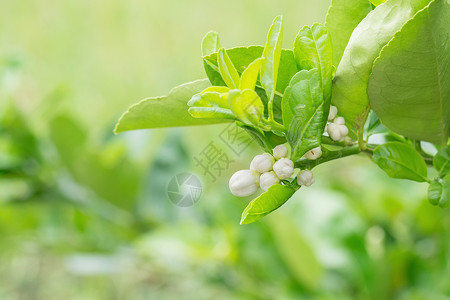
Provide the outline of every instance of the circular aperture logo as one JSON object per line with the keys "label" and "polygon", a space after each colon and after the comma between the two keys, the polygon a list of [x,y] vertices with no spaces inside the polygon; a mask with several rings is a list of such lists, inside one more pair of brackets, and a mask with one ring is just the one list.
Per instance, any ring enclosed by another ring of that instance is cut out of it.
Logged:
{"label": "circular aperture logo", "polygon": [[176,174],[171,180],[168,185],[168,191],[167,189],[168,196],[172,203],[178,206],[183,207],[188,207],[194,205],[199,199],[201,195],[202,191],[202,186],[200,180],[194,175],[187,172]]}

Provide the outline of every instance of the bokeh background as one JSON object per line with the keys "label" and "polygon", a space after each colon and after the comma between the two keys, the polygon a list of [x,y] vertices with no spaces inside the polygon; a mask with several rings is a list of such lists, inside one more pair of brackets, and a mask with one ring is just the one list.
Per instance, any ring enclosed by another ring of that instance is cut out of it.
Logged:
{"label": "bokeh background", "polygon": [[[284,15],[284,48],[291,48],[296,33],[302,26],[324,21],[329,0],[277,1],[139,0],[89,1],[0,0],[0,300],[35,299],[343,299],[450,299],[450,212],[433,207],[426,202],[426,185],[390,179],[364,156],[348,158],[317,167],[315,186],[301,190],[281,209],[256,224],[239,226],[240,215],[249,200],[232,197],[227,188],[227,180],[234,171],[247,167],[251,156],[259,152],[254,144],[238,155],[230,150],[219,137],[227,125],[129,132],[115,136],[112,132],[117,119],[128,106],[145,97],[166,94],[173,86],[204,77],[199,47],[203,36],[209,30],[219,31],[224,47],[263,44],[272,19],[279,14]],[[179,208],[167,199],[167,184],[175,174],[187,171],[198,175],[204,184],[200,201],[191,207]],[[211,142],[233,160],[214,181],[194,162]]]}

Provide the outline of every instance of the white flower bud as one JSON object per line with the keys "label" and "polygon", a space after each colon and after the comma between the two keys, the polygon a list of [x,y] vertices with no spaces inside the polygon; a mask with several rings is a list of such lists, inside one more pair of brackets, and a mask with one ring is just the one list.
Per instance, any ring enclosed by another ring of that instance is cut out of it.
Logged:
{"label": "white flower bud", "polygon": [[273,171],[271,172],[266,172],[260,175],[260,185],[261,189],[265,192],[266,191],[273,185],[281,183],[280,182],[280,180]]}
{"label": "white flower bud", "polygon": [[311,150],[306,153],[305,153],[304,157],[310,160],[314,160],[318,158],[322,155],[322,151],[320,146]]}
{"label": "white flower bud", "polygon": [[346,125],[339,125],[338,128],[342,138],[344,138],[348,135],[349,131]]}
{"label": "white flower bud", "polygon": [[334,124],[339,125],[345,125],[345,119],[342,117],[338,117],[334,120]]}
{"label": "white flower bud", "polygon": [[250,170],[240,170],[233,174],[230,179],[229,183],[229,187],[232,194],[238,197],[245,197],[253,194],[257,191],[259,184],[259,175],[257,172]]}
{"label": "white flower bud", "polygon": [[262,173],[267,172],[272,170],[273,165],[275,161],[272,155],[268,154],[269,153],[265,153],[260,155],[255,156],[251,163],[250,167],[252,170],[256,170],[257,172]]}
{"label": "white flower bud", "polygon": [[274,159],[279,159],[287,157],[288,153],[288,149],[287,148],[284,144],[281,144],[277,146],[273,149],[273,156],[276,158]]}
{"label": "white flower bud", "polygon": [[335,123],[330,123],[329,125],[328,123],[327,130],[328,134],[332,140],[337,141],[338,141],[341,139],[341,135],[340,131],[338,127],[340,125],[333,124]]}
{"label": "white flower bud", "polygon": [[286,158],[282,158],[276,162],[273,166],[273,169],[276,174],[281,180],[286,179],[292,176],[294,169],[294,165],[292,161]]}
{"label": "white flower bud", "polygon": [[336,116],[338,111],[337,107],[333,106],[331,106],[329,112],[328,121],[332,121],[335,117]]}
{"label": "white flower bud", "polygon": [[311,186],[315,181],[313,174],[310,170],[304,170],[300,172],[297,178],[297,183],[302,186]]}

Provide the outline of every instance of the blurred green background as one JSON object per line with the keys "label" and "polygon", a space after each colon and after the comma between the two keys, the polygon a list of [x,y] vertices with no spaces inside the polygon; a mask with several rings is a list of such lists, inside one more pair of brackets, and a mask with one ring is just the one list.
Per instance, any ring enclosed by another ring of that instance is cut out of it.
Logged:
{"label": "blurred green background", "polygon": [[[364,156],[329,163],[316,168],[316,185],[300,191],[281,209],[256,224],[239,226],[240,214],[248,201],[232,197],[227,188],[228,177],[236,170],[247,167],[251,155],[260,151],[253,145],[239,155],[230,151],[220,138],[224,125],[205,127],[130,132],[114,136],[112,130],[117,119],[128,106],[145,97],[166,94],[172,86],[204,77],[200,55],[200,41],[208,30],[217,30],[225,47],[263,44],[270,23],[276,15],[283,14],[285,23],[284,48],[291,48],[295,34],[303,25],[324,21],[329,0],[279,1],[176,1],[86,1],[0,0],[0,299],[319,299],[450,299],[450,217],[448,211],[433,207],[426,202],[426,185],[390,179]],[[203,194],[193,207],[179,208],[167,199],[167,184],[174,174],[187,171],[197,174],[203,181]],[[233,160],[215,181],[194,163],[196,159],[211,142]]]}

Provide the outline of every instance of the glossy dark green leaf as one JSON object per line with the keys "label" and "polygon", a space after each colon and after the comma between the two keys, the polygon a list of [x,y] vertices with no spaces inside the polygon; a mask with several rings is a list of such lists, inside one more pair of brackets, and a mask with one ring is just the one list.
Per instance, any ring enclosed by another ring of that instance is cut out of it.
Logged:
{"label": "glossy dark green leaf", "polygon": [[427,181],[427,170],[426,163],[418,152],[408,144],[397,142],[390,142],[379,146],[374,150],[373,157],[374,162],[392,178],[408,179],[420,182]]}
{"label": "glossy dark green leaf", "polygon": [[247,125],[252,125],[257,126],[259,123],[264,113],[264,106],[260,98],[254,90],[246,89],[242,91],[238,90],[230,90],[228,97],[229,105],[232,112],[240,121]]}
{"label": "glossy dark green leaf", "polygon": [[367,0],[332,0],[331,5],[328,11],[325,24],[330,33],[333,47],[333,62],[335,66],[338,66],[351,35],[353,31],[361,21],[372,9],[371,3]]}
{"label": "glossy dark green leaf", "polygon": [[408,21],[383,50],[375,62],[367,90],[372,108],[386,127],[395,132],[416,140],[422,140],[441,145],[447,145],[450,129],[450,2],[446,0],[435,0]]}
{"label": "glossy dark green leaf", "polygon": [[187,104],[191,97],[210,86],[208,79],[203,79],[181,85],[171,90],[167,96],[157,97],[145,99],[136,104],[132,105],[121,117],[116,125],[114,132],[117,133],[130,130],[152,128],[187,126],[213,124],[227,122],[229,120],[219,119],[198,119],[193,117],[188,113]]}
{"label": "glossy dark green leaf", "polygon": [[296,74],[292,80],[290,86],[287,88],[282,100],[283,116],[283,122],[287,130],[287,139],[292,148],[291,159],[295,161],[302,157],[308,151],[320,145],[321,140],[327,120],[328,114],[324,114],[324,102],[320,75],[317,69],[313,69],[309,71],[303,70]]}
{"label": "glossy dark green leaf", "polygon": [[218,33],[214,31],[209,31],[205,36],[202,41],[202,56],[207,56],[211,54],[216,53],[218,52],[220,48],[222,48],[218,34]]}
{"label": "glossy dark green leaf", "polygon": [[274,20],[269,30],[265,47],[262,55],[264,58],[261,68],[261,85],[265,90],[270,104],[271,103],[275,94],[276,87],[279,67],[281,55],[283,34],[282,20],[282,16],[277,16]]}
{"label": "glossy dark green leaf", "polygon": [[[262,46],[251,46],[247,47],[239,47],[227,49],[227,53],[239,73],[242,73],[252,62],[261,57],[264,49]],[[292,50],[287,50],[283,49],[281,52],[281,56],[278,71],[277,86],[276,91],[280,93],[284,93],[284,91],[289,84],[290,80],[298,71]],[[217,53],[204,57],[205,64],[204,65],[206,73],[211,83],[216,86],[226,85],[219,73],[217,61]]]}
{"label": "glossy dark green leaf", "polygon": [[240,224],[247,224],[252,223],[262,218],[280,207],[295,193],[295,189],[291,187],[283,185],[278,184],[272,186],[265,192],[258,197],[252,200],[243,212],[241,218]]}
{"label": "glossy dark green leaf", "polygon": [[235,89],[239,87],[239,75],[236,69],[230,59],[225,49],[221,48],[218,53],[218,63],[219,71],[222,77],[222,78],[226,84],[230,89]]}
{"label": "glossy dark green leaf", "polygon": [[436,154],[433,160],[433,164],[436,169],[439,173],[441,177],[445,175],[450,173],[450,145],[447,145],[439,150]]}
{"label": "glossy dark green leaf", "polygon": [[378,6],[365,17],[354,30],[337,69],[333,87],[332,103],[338,107],[340,113],[351,126],[360,129],[364,125],[369,109],[369,99],[367,95],[367,88],[374,61],[378,56],[381,50],[392,38],[396,32],[400,30],[405,23],[415,15],[415,13],[427,5],[430,0],[390,0],[382,5]]}

